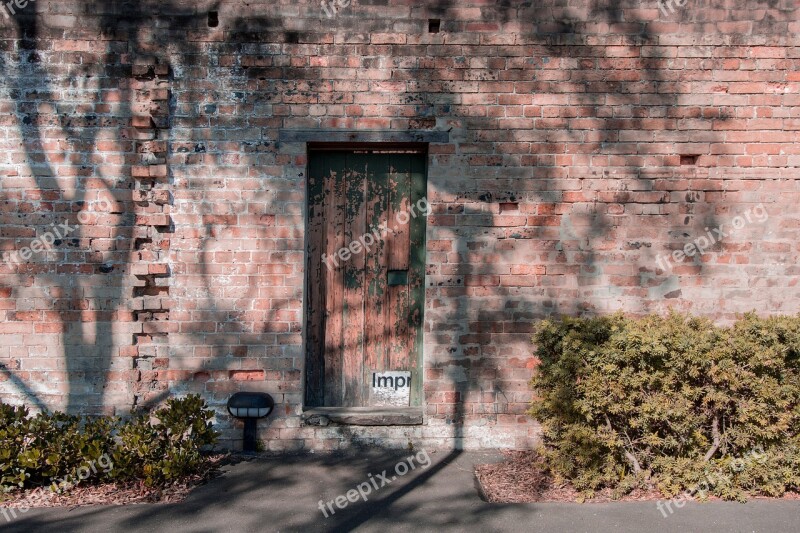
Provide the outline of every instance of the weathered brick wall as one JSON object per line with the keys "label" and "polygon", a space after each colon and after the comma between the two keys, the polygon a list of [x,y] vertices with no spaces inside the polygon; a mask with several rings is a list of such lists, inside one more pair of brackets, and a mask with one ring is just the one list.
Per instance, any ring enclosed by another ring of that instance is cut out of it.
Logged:
{"label": "weathered brick wall", "polygon": [[[240,436],[222,406],[238,390],[267,391],[279,405],[260,433],[272,449],[334,448],[361,441],[403,446],[525,447],[537,439],[537,427],[524,416],[533,365],[529,340],[533,321],[553,313],[662,312],[671,307],[730,321],[738,312],[795,313],[800,309],[796,279],[800,150],[798,12],[792,0],[669,3],[546,0],[541,2],[353,1],[330,19],[331,4],[298,1],[120,2],[39,0],[4,21],[0,35],[0,206],[0,351],[0,399],[41,408],[123,413],[132,407],[156,404],[169,394],[202,393],[217,409],[226,440]],[[427,292],[424,318],[426,425],[400,428],[312,427],[302,424],[305,184],[306,146],[286,136],[287,131],[312,130],[448,131],[450,142],[430,144]],[[441,32],[430,33],[431,18],[440,20]]]}

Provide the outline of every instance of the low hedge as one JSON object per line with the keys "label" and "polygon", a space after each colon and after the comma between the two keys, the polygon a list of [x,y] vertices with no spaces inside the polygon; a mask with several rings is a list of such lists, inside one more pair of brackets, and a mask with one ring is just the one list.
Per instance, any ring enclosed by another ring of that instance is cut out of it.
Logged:
{"label": "low hedge", "polygon": [[674,313],[664,317],[627,318],[621,314],[594,318],[564,318],[540,322],[533,338],[540,364],[531,384],[537,394],[528,413],[543,425],[546,462],[557,479],[570,481],[576,488],[587,493],[610,488],[618,497],[637,487],[656,487],[669,497],[684,492],[740,500],[753,495],[781,496],[787,490],[798,491],[800,480],[800,317],[760,317],[749,313],[730,327],[718,327],[706,319]]}
{"label": "low hedge", "polygon": [[86,478],[92,482],[142,480],[147,486],[164,485],[198,472],[205,463],[201,448],[214,444],[218,435],[209,421],[212,414],[200,396],[168,399],[165,407],[149,413],[138,413],[124,421],[117,417],[84,417],[67,415],[63,413],[41,413],[31,417],[25,406],[12,406],[0,403],[0,491],[37,487],[51,487],[59,492]]}

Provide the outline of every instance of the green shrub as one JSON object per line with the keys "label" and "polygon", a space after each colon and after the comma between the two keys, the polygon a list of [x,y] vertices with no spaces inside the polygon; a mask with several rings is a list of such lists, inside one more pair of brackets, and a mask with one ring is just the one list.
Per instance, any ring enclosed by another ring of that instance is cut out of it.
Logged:
{"label": "green shrub", "polygon": [[580,490],[590,492],[607,487],[621,495],[637,486],[654,485],[668,495],[695,488],[704,480],[714,480],[709,492],[728,499],[741,499],[754,494],[779,495],[800,485],[800,465],[797,451],[800,439],[800,317],[761,318],[749,313],[731,327],[717,327],[708,320],[673,313],[666,317],[627,318],[620,314],[595,318],[568,318],[540,322],[533,338],[541,364],[531,384],[537,395],[528,413],[542,423],[549,467],[558,478],[569,480]]}
{"label": "green shrub", "polygon": [[[94,482],[113,480],[125,481],[142,480],[148,485],[163,485],[199,471],[205,463],[201,450],[215,443],[217,435],[208,421],[212,415],[201,398],[195,395],[180,399],[170,399],[165,407],[147,415],[137,414],[125,422],[116,417],[101,417],[91,418],[66,415],[62,413],[41,413],[31,418],[26,407],[14,407],[0,403],[0,489],[5,490],[43,486],[65,487],[77,481],[79,469],[92,467],[90,480]],[[113,467],[97,469],[98,464],[107,465],[110,461]]]}
{"label": "green shrub", "polygon": [[204,462],[201,449],[206,446],[214,444],[218,435],[207,420],[213,415],[199,396],[190,396],[182,399],[169,399],[165,408],[157,410],[150,416],[139,415],[120,428],[117,437],[117,444],[111,456],[114,463],[113,477],[117,479],[142,479],[148,485],[163,484],[197,472]]}

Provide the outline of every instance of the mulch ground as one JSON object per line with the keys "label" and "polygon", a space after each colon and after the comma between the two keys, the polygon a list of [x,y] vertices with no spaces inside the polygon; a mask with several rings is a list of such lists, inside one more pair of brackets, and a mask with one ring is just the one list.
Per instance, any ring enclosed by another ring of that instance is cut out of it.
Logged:
{"label": "mulch ground", "polygon": [[174,503],[182,500],[194,489],[220,474],[220,467],[230,459],[228,454],[208,456],[208,461],[201,472],[166,487],[146,487],[143,482],[76,485],[68,491],[60,494],[53,492],[45,487],[0,494],[0,506],[9,508],[74,507],[89,505],[117,505],[147,503]]}
{"label": "mulch ground", "polygon": [[[583,494],[568,484],[556,484],[545,466],[543,458],[534,452],[509,451],[502,454],[506,456],[505,462],[479,465],[475,466],[475,473],[486,500],[495,503],[573,502],[602,503],[617,501],[650,501],[670,499],[656,489],[644,490],[639,488],[620,498],[614,498],[610,489],[598,492],[591,498],[585,498]],[[800,500],[800,493],[789,492],[781,499]],[[717,498],[710,496],[707,500],[716,500]],[[769,499],[758,497],[754,499]]]}

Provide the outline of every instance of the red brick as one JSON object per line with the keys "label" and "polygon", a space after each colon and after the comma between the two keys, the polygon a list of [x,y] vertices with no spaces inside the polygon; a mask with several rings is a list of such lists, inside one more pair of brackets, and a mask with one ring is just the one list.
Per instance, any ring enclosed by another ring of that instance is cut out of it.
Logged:
{"label": "red brick", "polygon": [[262,381],[264,378],[264,370],[234,370],[229,372],[230,378],[235,381]]}
{"label": "red brick", "polygon": [[147,129],[153,127],[152,117],[148,116],[134,116],[132,119],[132,127],[140,129]]}

